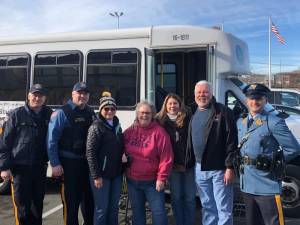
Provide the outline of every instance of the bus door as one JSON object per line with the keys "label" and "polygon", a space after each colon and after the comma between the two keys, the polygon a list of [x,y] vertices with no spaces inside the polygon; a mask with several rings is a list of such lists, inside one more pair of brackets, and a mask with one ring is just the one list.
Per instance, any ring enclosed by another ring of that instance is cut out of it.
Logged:
{"label": "bus door", "polygon": [[208,75],[207,60],[208,62],[207,48],[198,48],[196,49],[187,49],[165,50],[157,50],[154,55],[154,68],[155,90],[155,99],[157,110],[160,110],[164,99],[167,94],[172,92],[178,94],[183,100],[184,104],[194,108],[194,87],[197,81],[202,80],[208,80]]}

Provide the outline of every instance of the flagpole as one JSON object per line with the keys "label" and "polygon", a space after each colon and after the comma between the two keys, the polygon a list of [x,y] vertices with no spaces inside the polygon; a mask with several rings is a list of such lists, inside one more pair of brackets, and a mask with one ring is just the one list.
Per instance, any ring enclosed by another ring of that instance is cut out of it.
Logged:
{"label": "flagpole", "polygon": [[269,32],[269,74],[268,85],[271,90],[271,17],[269,17],[269,30],[268,28]]}

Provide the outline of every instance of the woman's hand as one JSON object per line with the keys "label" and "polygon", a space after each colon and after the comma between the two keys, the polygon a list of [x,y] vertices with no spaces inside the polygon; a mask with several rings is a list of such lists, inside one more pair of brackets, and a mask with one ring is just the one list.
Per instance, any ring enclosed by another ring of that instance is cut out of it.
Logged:
{"label": "woman's hand", "polygon": [[123,153],[122,158],[122,163],[127,163],[128,162],[127,157],[125,153]]}
{"label": "woman's hand", "polygon": [[63,175],[64,173],[63,167],[61,165],[57,165],[57,166],[52,167],[52,177],[59,177]]}
{"label": "woman's hand", "polygon": [[159,192],[163,190],[164,190],[165,183],[163,181],[157,180],[156,183],[156,190]]}
{"label": "woman's hand", "polygon": [[99,189],[100,188],[103,186],[103,180],[100,176],[99,178],[94,179],[94,186]]}

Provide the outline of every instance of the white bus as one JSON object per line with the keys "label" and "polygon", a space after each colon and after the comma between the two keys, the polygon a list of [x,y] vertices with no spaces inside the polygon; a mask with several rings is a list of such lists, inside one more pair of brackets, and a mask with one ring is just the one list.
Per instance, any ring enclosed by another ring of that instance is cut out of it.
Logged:
{"label": "white bus", "polygon": [[[200,80],[207,80],[213,83],[215,97],[218,101],[229,105],[238,113],[245,108],[245,97],[242,92],[241,88],[244,84],[238,78],[240,74],[249,74],[249,67],[248,48],[246,43],[231,34],[215,29],[190,26],[157,26],[145,28],[111,30],[80,33],[58,34],[20,38],[0,39],[0,116],[4,117],[8,110],[24,104],[28,90],[33,83],[42,83],[49,91],[47,104],[55,108],[65,103],[70,96],[73,85],[79,81],[86,81],[91,91],[89,104],[97,109],[99,102],[100,94],[104,91],[110,91],[116,100],[118,107],[118,116],[124,129],[133,122],[135,115],[135,105],[142,99],[147,99],[155,103],[159,110],[166,93],[172,92],[176,93],[183,98],[185,104],[192,105],[194,97],[194,84]],[[297,195],[294,201],[297,205],[300,197]],[[1,181],[0,188],[4,188],[6,184]]]}

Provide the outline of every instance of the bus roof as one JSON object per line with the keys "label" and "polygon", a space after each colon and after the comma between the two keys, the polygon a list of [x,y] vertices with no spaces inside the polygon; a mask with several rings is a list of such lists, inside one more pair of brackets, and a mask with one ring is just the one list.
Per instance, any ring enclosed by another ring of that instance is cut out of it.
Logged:
{"label": "bus roof", "polygon": [[[56,49],[62,49],[62,46],[68,46],[69,49],[79,46],[80,42],[87,44],[89,42],[96,42],[89,45],[97,46],[102,42],[102,47],[109,48],[117,45],[126,48],[130,48],[138,46],[140,49],[144,48],[164,50],[169,49],[173,50],[178,48],[191,49],[202,48],[209,51],[209,55],[215,55],[217,60],[218,68],[218,73],[240,74],[245,73],[249,73],[249,60],[248,47],[246,43],[231,34],[217,29],[186,25],[182,25],[174,26],[156,26],[141,28],[118,29],[110,30],[105,30],[89,32],[67,33],[47,34],[30,36],[26,37],[10,38],[0,38],[0,47],[1,53],[9,53],[16,50],[20,52],[30,52],[30,49],[34,49],[34,51],[47,51],[47,44],[54,44],[59,43],[62,45],[56,45]],[[107,41],[114,41],[112,42],[105,42]],[[43,46],[43,48],[38,47]]]}
{"label": "bus roof", "polygon": [[[164,36],[167,38],[171,36],[172,39],[176,38],[180,39],[185,37],[181,35],[190,34],[189,38],[191,38],[191,33],[197,35],[197,43],[210,43],[217,42],[220,36],[224,37],[233,35],[213,28],[208,28],[195,26],[183,25],[177,26],[173,25],[171,26],[156,26],[141,28],[116,29],[110,30],[104,30],[84,32],[62,33],[56,33],[37,35],[26,36],[12,37],[4,37],[0,38],[0,45],[10,45],[21,44],[40,43],[63,42],[83,41],[104,40],[125,39],[148,38],[152,38],[151,42],[153,46]],[[200,32],[202,35],[198,36]],[[170,34],[165,36],[164,34]]]}

